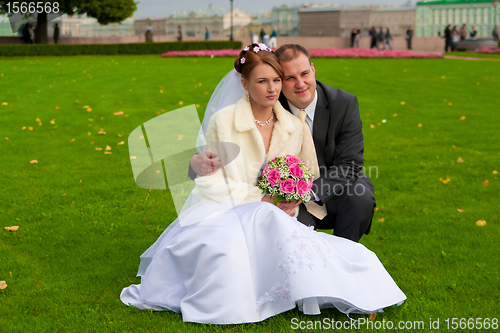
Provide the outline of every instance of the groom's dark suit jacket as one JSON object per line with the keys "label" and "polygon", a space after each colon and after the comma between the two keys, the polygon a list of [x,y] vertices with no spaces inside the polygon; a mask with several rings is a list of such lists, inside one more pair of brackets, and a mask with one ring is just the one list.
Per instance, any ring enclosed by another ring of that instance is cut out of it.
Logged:
{"label": "groom's dark suit jacket", "polygon": [[[337,210],[332,206],[338,204],[335,198],[345,191],[348,183],[360,183],[373,193],[373,186],[362,170],[364,164],[363,157],[364,148],[363,143],[362,125],[356,96],[317,81],[317,87],[318,99],[313,122],[313,138],[320,169],[320,176],[314,183],[313,190],[320,200],[322,204],[326,204],[329,214],[321,221],[313,217],[305,210],[303,203],[300,208],[299,220],[303,223],[327,229],[333,228],[335,216],[331,213]],[[280,102],[284,108],[290,111],[287,99],[281,93]]]}

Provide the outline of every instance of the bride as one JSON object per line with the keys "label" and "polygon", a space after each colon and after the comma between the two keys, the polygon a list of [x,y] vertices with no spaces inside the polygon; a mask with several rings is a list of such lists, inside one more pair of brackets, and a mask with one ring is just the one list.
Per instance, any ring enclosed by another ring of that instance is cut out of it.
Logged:
{"label": "bride", "polygon": [[[320,314],[320,309],[334,307],[345,314],[381,312],[383,308],[403,302],[406,298],[387,272],[375,254],[359,243],[313,230],[296,220],[297,210],[283,211],[272,204],[272,199],[258,188],[257,180],[264,165],[275,157],[299,154],[302,144],[302,125],[300,120],[284,109],[278,101],[282,85],[283,71],[275,55],[264,46],[253,44],[244,49],[235,61],[235,71],[229,73],[219,85],[240,81],[246,92],[236,103],[205,115],[206,130],[202,136],[212,151],[217,153],[224,161],[224,167],[206,176],[197,178],[188,204],[180,215],[142,256],[138,274],[142,283],[124,288],[120,297],[123,303],[140,309],[169,310],[182,313],[183,321],[190,322],[220,324],[232,324],[257,322],[297,307],[306,314]],[[226,101],[242,95],[232,93],[228,96],[216,96]]]}

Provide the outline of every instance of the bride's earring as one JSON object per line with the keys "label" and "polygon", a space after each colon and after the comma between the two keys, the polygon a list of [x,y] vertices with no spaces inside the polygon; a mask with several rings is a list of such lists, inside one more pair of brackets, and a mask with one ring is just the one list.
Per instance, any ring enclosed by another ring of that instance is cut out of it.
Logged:
{"label": "bride's earring", "polygon": [[248,90],[245,95],[246,96],[246,100],[249,101],[249,95]]}

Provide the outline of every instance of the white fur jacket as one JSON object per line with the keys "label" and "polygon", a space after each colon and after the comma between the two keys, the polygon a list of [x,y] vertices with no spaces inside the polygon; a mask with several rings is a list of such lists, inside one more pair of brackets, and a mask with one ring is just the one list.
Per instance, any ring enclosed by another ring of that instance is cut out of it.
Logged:
{"label": "white fur jacket", "polygon": [[[194,192],[202,199],[209,199],[220,203],[239,204],[261,201],[264,195],[257,185],[257,179],[264,164],[276,157],[288,154],[293,155],[298,155],[302,146],[303,134],[302,124],[299,119],[283,108],[279,101],[273,108],[277,119],[274,128],[267,158],[262,137],[256,125],[249,101],[243,96],[238,102],[223,109],[214,114],[210,120],[206,135],[206,141],[212,151],[218,153],[225,166],[216,172],[203,177],[197,177]],[[228,144],[224,145],[220,143],[231,143],[236,145]],[[226,165],[227,161],[231,161]]]}

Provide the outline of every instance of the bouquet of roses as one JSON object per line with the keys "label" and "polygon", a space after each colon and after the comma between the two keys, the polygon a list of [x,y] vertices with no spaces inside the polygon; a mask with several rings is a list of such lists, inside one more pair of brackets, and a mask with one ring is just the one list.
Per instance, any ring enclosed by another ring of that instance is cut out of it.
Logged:
{"label": "bouquet of roses", "polygon": [[282,201],[297,203],[299,201],[308,202],[311,198],[310,192],[313,182],[313,175],[303,160],[291,155],[287,155],[283,157],[277,157],[270,161],[262,171],[262,175],[258,180],[258,187],[265,193],[270,195],[273,199],[275,205]]}

